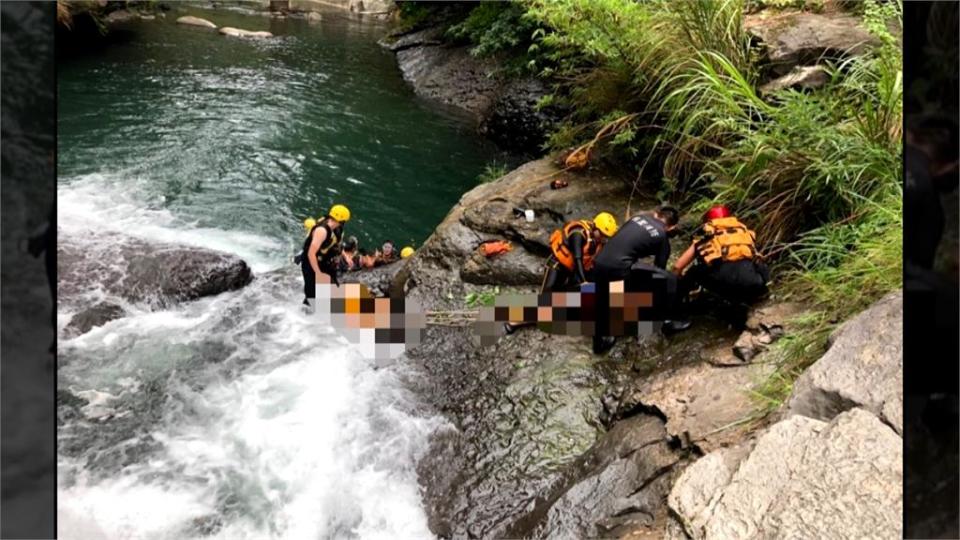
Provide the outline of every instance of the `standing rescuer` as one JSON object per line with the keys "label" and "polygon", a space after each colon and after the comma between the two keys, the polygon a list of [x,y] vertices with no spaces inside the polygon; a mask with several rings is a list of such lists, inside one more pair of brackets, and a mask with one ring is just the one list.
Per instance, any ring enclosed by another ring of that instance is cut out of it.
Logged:
{"label": "standing rescuer", "polygon": [[[681,277],[679,290],[682,299],[699,286],[742,308],[746,304],[751,303],[767,293],[767,283],[769,279],[769,270],[759,257],[755,244],[755,233],[738,220],[726,206],[716,205],[704,214],[701,227],[695,233],[692,243],[678,259],[674,266],[674,272]],[[737,314],[735,322],[739,325],[746,321],[745,312]]]}
{"label": "standing rescuer", "polygon": [[[617,232],[618,226],[614,216],[606,212],[601,212],[595,216],[593,220],[577,220],[568,222],[560,229],[555,230],[550,237],[551,256],[548,260],[540,290],[541,295],[547,292],[565,290],[572,284],[580,285],[588,281],[588,274],[592,271],[594,258],[600,253],[605,242]],[[509,323],[504,323],[504,330],[509,334],[517,329],[530,323]]]}
{"label": "standing rescuer", "polygon": [[304,281],[304,304],[309,306],[316,295],[316,284],[320,283],[327,284],[332,282],[337,283],[337,271],[340,240],[343,234],[342,227],[350,218],[350,212],[345,206],[338,204],[331,207],[327,215],[312,227],[305,240],[299,259]]}

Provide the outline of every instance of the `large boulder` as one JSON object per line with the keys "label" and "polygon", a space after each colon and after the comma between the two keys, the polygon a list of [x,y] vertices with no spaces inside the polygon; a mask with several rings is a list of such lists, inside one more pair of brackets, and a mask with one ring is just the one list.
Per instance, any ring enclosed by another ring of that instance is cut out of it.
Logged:
{"label": "large boulder", "polygon": [[840,13],[821,14],[806,12],[773,13],[765,10],[759,14],[745,16],[744,26],[748,33],[761,44],[765,52],[765,63],[774,76],[788,75],[796,66],[815,65],[826,59],[836,59],[861,54],[879,43],[878,39],[863,28],[858,18]]}
{"label": "large boulder", "polygon": [[218,31],[220,34],[233,37],[258,38],[264,38],[273,37],[273,34],[267,31],[252,31],[230,27],[221,27]]}
{"label": "large boulder", "polygon": [[241,288],[252,280],[251,270],[243,260],[233,255],[197,247],[151,242],[115,233],[86,234],[82,236],[72,236],[59,229],[57,258],[58,278],[58,300],[69,307],[88,302],[93,298],[115,297],[124,301],[155,307],[159,307]]}
{"label": "large boulder", "polygon": [[497,73],[497,63],[488,59],[481,59],[471,55],[467,47],[445,45],[442,40],[442,29],[431,28],[404,36],[395,42],[383,44],[394,51],[403,77],[420,96],[437,101],[465,114],[478,124],[487,116],[495,101],[503,80]]}
{"label": "large boulder", "polygon": [[902,433],[903,339],[903,297],[901,289],[888,295],[840,327],[831,337],[829,350],[796,381],[788,406],[791,412],[827,421],[842,411],[857,407],[869,410],[891,425],[898,433]]}
{"label": "large boulder", "polygon": [[674,538],[715,539],[738,538],[900,538],[902,525],[902,438],[870,412],[857,408],[841,414],[828,423],[803,416],[793,416],[774,425],[757,437],[755,442],[713,452],[691,465],[680,475],[669,496],[669,506],[682,525],[684,535],[673,532]]}
{"label": "large boulder", "polygon": [[480,133],[487,136],[500,146],[515,152],[539,155],[547,134],[559,119],[560,113],[555,107],[537,107],[543,97],[551,93],[546,83],[536,78],[507,78],[502,73],[501,68],[494,59],[477,57],[471,54],[469,47],[450,44],[444,41],[442,27],[432,27],[385,40],[380,43],[395,53],[402,75],[418,95],[445,104],[453,111],[465,114],[476,124]]}
{"label": "large boulder", "polygon": [[175,21],[180,24],[191,26],[195,26],[207,28],[216,29],[217,27],[215,24],[208,20],[193,16],[182,16]]}

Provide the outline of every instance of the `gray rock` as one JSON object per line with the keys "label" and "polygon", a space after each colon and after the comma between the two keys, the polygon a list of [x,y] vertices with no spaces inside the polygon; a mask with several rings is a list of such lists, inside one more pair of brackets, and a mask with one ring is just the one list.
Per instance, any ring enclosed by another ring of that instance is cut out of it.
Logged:
{"label": "gray rock", "polygon": [[117,24],[131,21],[139,18],[136,14],[124,9],[110,12],[106,17],[105,20],[107,24]]}
{"label": "gray rock", "polygon": [[853,409],[838,416],[829,423],[801,416],[793,416],[770,427],[754,443],[714,452],[697,461],[682,473],[670,493],[668,503],[689,537],[696,539],[755,538],[900,538],[902,510],[902,439],[872,414],[862,409]]}
{"label": "gray rock", "polygon": [[772,15],[768,11],[757,15],[745,16],[744,26],[750,34],[761,42],[766,51],[766,63],[775,76],[787,75],[794,67],[801,65],[815,65],[824,59],[837,58],[861,54],[880,42],[863,27],[858,18],[841,13],[819,14],[807,12],[791,12]]}
{"label": "gray rock", "polygon": [[533,255],[520,246],[507,253],[488,258],[475,251],[464,264],[460,274],[461,279],[466,283],[485,285],[510,286],[532,286],[539,285],[542,280],[545,259],[541,257]]}
{"label": "gray rock", "polygon": [[506,532],[507,537],[569,538],[604,537],[618,537],[619,533],[651,526],[661,510],[672,481],[674,468],[681,459],[669,446],[663,422],[655,416],[638,415],[619,422],[588,451],[574,462],[564,474],[563,480],[522,519],[513,524]]}
{"label": "gray rock", "polygon": [[786,89],[814,90],[823,87],[831,79],[826,69],[820,66],[799,66],[794,68],[790,72],[763,85],[759,89],[761,94],[769,94]]}
{"label": "gray rock", "polygon": [[403,77],[420,96],[437,101],[470,117],[478,124],[485,118],[495,101],[502,82],[497,73],[497,65],[491,59],[481,59],[470,55],[467,47],[459,47],[423,43],[402,48],[396,52],[397,61]]}
{"label": "gray rock", "polygon": [[801,307],[793,303],[779,303],[764,305],[752,310],[746,323],[746,328],[735,342],[732,351],[734,357],[721,356],[710,360],[717,365],[738,365],[751,362],[753,358],[769,349],[772,344],[785,335],[792,319],[801,312]]}
{"label": "gray rock", "polygon": [[273,37],[273,34],[267,31],[252,31],[230,27],[221,27],[218,31],[220,34],[233,37],[256,38],[262,38]]}
{"label": "gray rock", "polygon": [[216,29],[217,27],[215,24],[205,19],[200,18],[192,16],[182,16],[175,21],[180,24]]}
{"label": "gray rock", "polygon": [[58,300],[66,305],[76,305],[88,301],[91,296],[105,293],[132,302],[159,307],[241,288],[252,280],[251,270],[244,261],[233,255],[196,247],[148,242],[114,233],[87,234],[82,236],[73,236],[60,230],[58,234],[57,266],[58,270]]}
{"label": "gray rock", "polygon": [[73,316],[65,329],[66,335],[79,335],[87,332],[96,327],[102,326],[108,322],[122,317],[126,314],[125,310],[119,305],[109,302],[101,302]]}
{"label": "gray rock", "polygon": [[791,412],[823,420],[827,420],[844,411],[856,407],[867,409],[887,421],[898,433],[902,433],[902,415],[901,411],[903,377],[902,320],[903,298],[901,290],[888,295],[860,314],[843,324],[831,337],[830,349],[796,381],[788,406]]}

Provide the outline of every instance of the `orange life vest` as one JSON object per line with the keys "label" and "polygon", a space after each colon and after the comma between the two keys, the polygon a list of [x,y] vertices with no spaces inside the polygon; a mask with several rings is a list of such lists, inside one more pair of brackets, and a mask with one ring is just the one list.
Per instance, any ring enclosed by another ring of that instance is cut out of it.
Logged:
{"label": "orange life vest", "polygon": [[694,239],[695,250],[700,260],[708,265],[716,261],[732,262],[747,259],[752,259],[756,256],[755,233],[734,217],[725,217],[711,220],[704,224]]}
{"label": "orange life vest", "polygon": [[593,226],[591,222],[584,220],[570,221],[561,229],[554,230],[550,238],[550,246],[553,254],[560,264],[571,271],[575,271],[575,262],[573,254],[565,243],[574,229],[581,228],[586,240],[583,250],[583,264],[584,270],[590,270],[593,265],[593,260],[599,251],[601,245],[593,239]]}

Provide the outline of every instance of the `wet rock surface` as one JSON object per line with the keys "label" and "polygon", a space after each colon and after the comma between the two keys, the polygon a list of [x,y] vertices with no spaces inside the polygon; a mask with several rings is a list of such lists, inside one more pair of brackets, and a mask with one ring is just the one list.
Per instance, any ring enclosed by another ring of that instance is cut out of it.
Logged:
{"label": "wet rock surface", "polygon": [[535,78],[512,78],[505,75],[495,59],[478,57],[471,54],[469,47],[451,44],[444,40],[443,27],[433,27],[383,39],[380,44],[395,53],[402,75],[418,95],[441,103],[468,116],[478,127],[479,132],[487,136],[501,147],[516,153],[538,155],[549,131],[559,119],[561,113],[553,107],[539,108],[538,104],[543,97],[551,93],[547,83]]}
{"label": "wet rock surface", "polygon": [[101,302],[73,316],[64,331],[65,335],[69,337],[85,333],[96,327],[101,326],[111,321],[125,316],[126,312],[122,307],[114,303],[108,302]]}
{"label": "wet rock surface", "polygon": [[123,301],[159,307],[238,289],[250,283],[253,277],[250,269],[243,260],[230,254],[189,246],[148,242],[119,234],[103,233],[78,237],[60,230],[58,234],[57,268],[58,272],[58,299],[66,306],[76,306],[99,296],[113,296]]}
{"label": "wet rock surface", "polygon": [[[454,427],[437,434],[418,468],[431,529],[443,537],[606,536],[642,531],[656,535],[666,526],[665,503],[673,476],[701,447],[683,443],[743,417],[751,405],[745,393],[762,367],[718,368],[707,360],[733,356],[732,346],[738,334],[723,321],[706,318],[691,331],[673,339],[651,336],[639,347],[635,339],[623,338],[606,357],[592,354],[590,338],[548,335],[530,327],[482,348],[470,328],[429,326],[423,343],[408,355],[424,374],[412,383],[429,405],[450,419]],[[626,213],[631,188],[619,178],[596,171],[563,174],[551,159],[542,159],[525,164],[495,182],[482,185],[464,195],[432,235],[397,273],[391,288],[419,301],[425,310],[465,310],[464,296],[500,286],[501,293],[536,291],[552,231],[566,221],[609,211],[620,217]],[[488,259],[476,254],[477,245],[490,238],[511,240],[514,251]],[[640,193],[632,199],[630,213],[652,209],[656,202]],[[515,216],[513,208],[534,209],[537,218],[531,223]],[[548,183],[560,175],[570,183],[566,189],[551,190]],[[638,433],[656,433],[656,443],[638,443]],[[704,447],[735,439],[711,435]],[[686,241],[678,239],[674,251],[679,252]]]}

